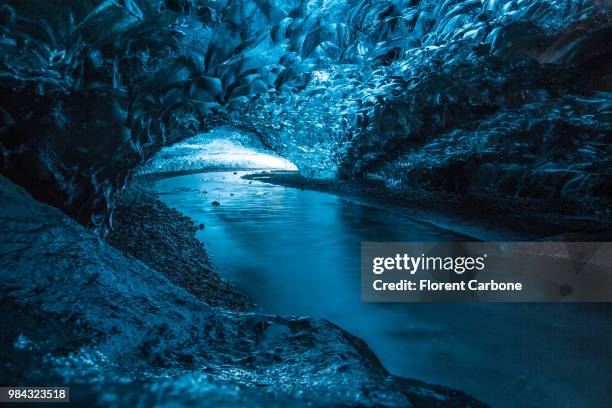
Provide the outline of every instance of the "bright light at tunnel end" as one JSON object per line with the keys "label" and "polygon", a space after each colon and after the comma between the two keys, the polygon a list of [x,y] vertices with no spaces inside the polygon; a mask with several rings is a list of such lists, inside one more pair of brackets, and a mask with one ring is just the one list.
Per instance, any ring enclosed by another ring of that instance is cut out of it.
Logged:
{"label": "bright light at tunnel end", "polygon": [[[269,150],[260,147],[258,148],[242,144],[245,142],[236,140],[237,134],[228,132],[224,130],[202,134],[165,148],[149,163],[141,169],[141,173],[158,173],[182,171],[195,171],[215,168],[220,169],[271,170],[297,171],[298,167],[293,163]],[[226,137],[218,137],[219,133]]]}
{"label": "bright light at tunnel end", "polygon": [[329,81],[330,76],[329,72],[325,71],[315,71],[312,73],[312,77],[316,80],[323,82]]}
{"label": "bright light at tunnel end", "polygon": [[298,170],[297,166],[288,160],[263,151],[249,148],[241,145],[229,140],[219,139],[214,139],[209,143],[203,144],[198,146],[199,150],[198,159],[203,162],[223,167],[239,167],[247,169],[268,169],[294,171]]}

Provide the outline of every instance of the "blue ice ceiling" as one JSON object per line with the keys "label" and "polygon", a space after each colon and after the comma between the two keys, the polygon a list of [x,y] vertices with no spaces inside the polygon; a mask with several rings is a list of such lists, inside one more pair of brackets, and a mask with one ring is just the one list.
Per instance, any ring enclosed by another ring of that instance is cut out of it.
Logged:
{"label": "blue ice ceiling", "polygon": [[0,6],[0,145],[3,173],[27,188],[37,198],[54,204],[82,222],[104,230],[111,209],[133,170],[162,148],[199,132],[227,125],[253,133],[261,144],[295,163],[306,176],[337,177],[357,181],[374,177],[387,180],[390,188],[420,187],[428,190],[577,200],[608,199],[612,195],[610,66],[611,48],[611,5],[607,0],[388,1],[384,0],[270,1],[127,0],[52,2],[45,0],[11,0]]}

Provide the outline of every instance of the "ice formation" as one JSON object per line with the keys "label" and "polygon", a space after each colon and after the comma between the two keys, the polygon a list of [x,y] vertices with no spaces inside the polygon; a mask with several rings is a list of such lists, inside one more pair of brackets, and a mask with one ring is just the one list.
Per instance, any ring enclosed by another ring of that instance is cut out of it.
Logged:
{"label": "ice formation", "polygon": [[9,0],[0,7],[0,98],[2,173],[27,188],[37,198],[53,204],[82,222],[104,231],[116,198],[135,168],[164,147],[191,135],[228,124],[255,133],[262,144],[296,164],[305,175],[356,180],[379,177],[400,188],[415,186],[428,190],[555,198],[561,200],[609,199],[612,189],[610,159],[611,118],[610,69],[611,5],[607,0],[160,0],[86,0],[61,4],[44,0]]}

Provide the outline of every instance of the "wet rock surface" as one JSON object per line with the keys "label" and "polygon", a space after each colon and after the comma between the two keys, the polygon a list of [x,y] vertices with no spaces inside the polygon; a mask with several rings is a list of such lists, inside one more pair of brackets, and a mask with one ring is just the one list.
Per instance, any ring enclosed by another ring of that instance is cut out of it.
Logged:
{"label": "wet rock surface", "polygon": [[5,318],[1,320],[1,383],[6,384],[71,384],[73,402],[112,406],[139,405],[162,405],[170,401],[182,405],[197,405],[203,402],[231,407],[243,403],[255,406],[345,405],[378,406],[450,407],[483,406],[462,392],[389,375],[364,342],[327,321],[305,318],[291,318],[236,311],[211,306],[170,282],[166,277],[137,260],[124,255],[56,209],[33,200],[24,190],[4,178],[0,178],[0,217],[4,229],[0,237],[0,290]]}

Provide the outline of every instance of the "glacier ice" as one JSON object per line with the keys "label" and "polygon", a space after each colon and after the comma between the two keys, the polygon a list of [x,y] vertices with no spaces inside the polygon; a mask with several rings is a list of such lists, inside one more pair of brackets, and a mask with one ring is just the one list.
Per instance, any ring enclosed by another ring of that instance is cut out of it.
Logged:
{"label": "glacier ice", "polygon": [[62,4],[40,0],[6,0],[0,7],[0,131],[1,171],[40,199],[59,207],[80,221],[104,232],[116,198],[134,170],[163,147],[204,131],[228,125],[254,133],[262,144],[297,165],[301,172],[312,177],[338,177],[357,181],[374,177],[392,180],[394,185],[465,194],[482,192],[514,196],[545,196],[560,200],[609,199],[612,191],[610,161],[611,113],[610,34],[612,5],[606,0],[167,0],[83,0]]}

